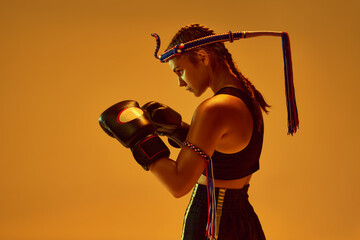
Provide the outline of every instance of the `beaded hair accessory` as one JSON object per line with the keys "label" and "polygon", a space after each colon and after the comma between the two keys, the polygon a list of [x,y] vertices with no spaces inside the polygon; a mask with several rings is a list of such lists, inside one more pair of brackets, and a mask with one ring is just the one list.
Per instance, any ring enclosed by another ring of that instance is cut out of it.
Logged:
{"label": "beaded hair accessory", "polygon": [[208,36],[190,41],[185,43],[181,43],[175,46],[161,55],[157,55],[160,48],[160,37],[155,33],[150,34],[156,38],[156,43],[155,58],[159,59],[162,63],[166,62],[173,57],[179,55],[184,52],[191,50],[197,47],[220,42],[224,42],[237,40],[243,38],[249,38],[261,36],[281,36],[282,40],[283,55],[284,63],[285,85],[286,100],[287,104],[288,120],[288,134],[293,135],[297,130],[299,126],[298,112],[296,104],[294,87],[293,80],[293,76],[291,55],[289,37],[287,32],[271,31],[248,31],[234,32],[229,31],[228,33],[222,34],[217,34]]}
{"label": "beaded hair accessory", "polygon": [[206,171],[207,182],[208,206],[208,217],[206,229],[206,237],[209,239],[214,239],[215,233],[215,216],[216,206],[215,187],[213,174],[213,170],[212,159],[204,152],[202,150],[191,143],[187,141],[182,144],[187,147],[188,147],[193,150],[206,160],[206,166],[207,164]]}

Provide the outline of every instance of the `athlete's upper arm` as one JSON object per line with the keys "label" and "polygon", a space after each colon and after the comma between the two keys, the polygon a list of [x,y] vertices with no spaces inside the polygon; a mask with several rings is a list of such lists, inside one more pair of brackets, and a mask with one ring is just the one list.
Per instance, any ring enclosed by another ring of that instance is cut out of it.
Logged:
{"label": "athlete's upper arm", "polygon": [[[197,109],[193,117],[189,132],[186,139],[211,157],[222,136],[228,132],[231,127],[229,120],[233,114],[234,108],[219,98],[212,98],[202,103]],[[191,190],[197,181],[206,166],[206,161],[197,153],[184,145],[181,150],[176,161],[169,160],[168,158],[159,159],[150,166],[150,170],[167,186],[174,196],[179,197],[183,196]]]}
{"label": "athlete's upper arm", "polygon": [[[206,101],[199,106],[194,114],[193,118],[187,138],[187,140],[210,156],[212,156],[218,142],[226,130],[226,124],[224,124],[224,117],[222,117],[222,111],[225,111],[217,104],[215,104],[210,101]],[[181,196],[189,192],[197,181],[206,166],[206,160],[193,150],[185,146],[183,146],[178,156],[176,163],[176,172],[177,178],[170,188],[174,195]],[[175,187],[172,190],[171,187]]]}

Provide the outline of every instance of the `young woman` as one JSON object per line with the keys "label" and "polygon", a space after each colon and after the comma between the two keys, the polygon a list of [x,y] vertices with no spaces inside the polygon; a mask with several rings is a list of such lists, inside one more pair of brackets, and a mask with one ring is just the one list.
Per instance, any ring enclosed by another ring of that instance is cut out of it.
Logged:
{"label": "young woman", "polygon": [[[259,169],[259,160],[263,139],[263,122],[261,109],[267,112],[267,105],[262,96],[249,81],[237,69],[230,54],[223,43],[216,43],[195,48],[180,55],[170,58],[168,62],[171,69],[177,76],[179,86],[191,92],[197,97],[202,95],[209,87],[215,95],[201,103],[194,114],[189,132],[186,140],[205,152],[208,156],[212,156],[217,202],[222,202],[221,217],[215,237],[219,239],[265,239],[260,223],[253,209],[248,200],[247,192],[252,174]],[[190,203],[185,215],[182,239],[205,239],[208,216],[208,204],[206,183],[206,177],[203,173],[206,165],[205,159],[188,147],[183,147],[176,162],[166,159],[161,159],[150,165],[150,169],[169,189],[177,197],[181,197],[194,188]],[[183,28],[175,35],[167,49],[168,50],[179,44],[216,34],[211,30],[200,25],[194,24]],[[221,191],[221,199],[218,198]]]}
{"label": "young woman", "polygon": [[[215,95],[200,104],[195,111],[190,126],[182,122],[180,115],[164,104],[153,102],[145,104],[141,110],[136,102],[126,101],[116,104],[104,112],[100,118],[100,125],[109,135],[116,138],[126,147],[130,147],[136,160],[146,169],[151,171],[168,189],[176,197],[181,197],[193,190],[190,202],[185,214],[182,239],[191,240],[217,239],[222,240],[255,240],[266,239],[257,216],[248,200],[248,190],[251,177],[259,168],[259,162],[263,141],[264,128],[262,111],[267,112],[268,105],[250,81],[242,75],[235,65],[231,55],[221,40],[207,38],[216,35],[213,31],[196,23],[182,28],[177,32],[160,60],[168,63],[172,71],[176,74],[179,86],[193,93],[196,97],[201,96],[209,87]],[[169,151],[163,142],[157,137],[156,133],[168,136],[171,144],[182,148],[176,160],[169,159]],[[234,37],[245,38],[245,33],[234,35],[229,31],[229,40],[233,41]]]}

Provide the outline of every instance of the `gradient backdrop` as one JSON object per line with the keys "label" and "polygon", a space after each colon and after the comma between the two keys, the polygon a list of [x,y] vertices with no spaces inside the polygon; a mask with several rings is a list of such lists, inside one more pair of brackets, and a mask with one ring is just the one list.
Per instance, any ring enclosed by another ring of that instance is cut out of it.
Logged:
{"label": "gradient backdrop", "polygon": [[[110,1],[75,0],[41,1],[0,0],[0,101],[1,107],[0,132],[0,240],[133,240],[152,239],[157,240],[180,239],[182,219],[190,194],[180,199],[174,199],[155,178],[136,164],[130,152],[105,134],[98,125],[98,117],[107,107],[121,100],[136,99],[141,104],[154,100],[166,103],[183,114],[185,121],[189,122],[198,103],[211,96],[210,90],[198,98],[178,87],[175,76],[166,64],[161,64],[152,56],[156,41],[149,34],[157,31],[163,42],[161,53],[177,29],[187,24],[199,23],[209,26],[219,33],[246,30],[285,30],[289,32],[292,48],[296,94],[300,118],[300,131],[293,137],[287,135],[281,39],[272,37],[242,40],[227,45],[244,75],[250,78],[272,106],[271,114],[265,117],[266,131],[260,171],[253,176],[250,189],[250,199],[259,216],[268,240],[349,240],[360,239],[360,202],[359,105],[360,6],[358,0],[328,1],[317,0],[201,1],[192,0],[172,1]],[[177,151],[172,149],[172,157],[176,157]]]}

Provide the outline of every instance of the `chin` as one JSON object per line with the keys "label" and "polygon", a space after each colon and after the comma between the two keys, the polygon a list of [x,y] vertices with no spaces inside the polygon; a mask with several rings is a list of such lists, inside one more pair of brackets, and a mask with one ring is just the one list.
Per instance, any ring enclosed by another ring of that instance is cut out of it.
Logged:
{"label": "chin", "polygon": [[193,93],[195,97],[199,97],[202,96],[203,93]]}

